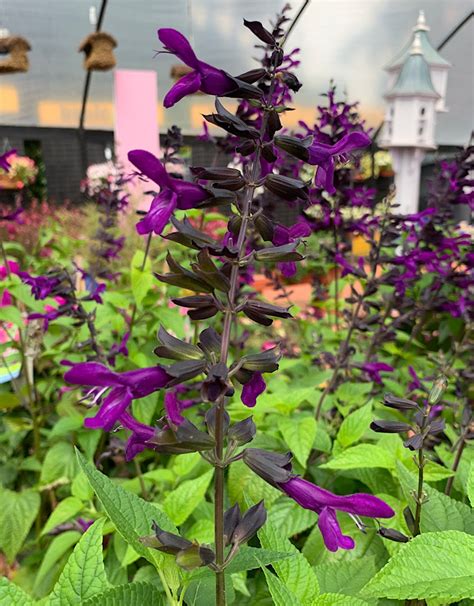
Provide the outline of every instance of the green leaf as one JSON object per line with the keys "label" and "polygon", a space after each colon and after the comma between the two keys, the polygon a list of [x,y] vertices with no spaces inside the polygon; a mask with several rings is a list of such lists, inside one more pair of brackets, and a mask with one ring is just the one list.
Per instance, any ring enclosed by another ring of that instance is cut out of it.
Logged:
{"label": "green leaf", "polygon": [[402,546],[384,567],[368,584],[362,591],[363,595],[380,598],[384,597],[394,599],[434,599],[444,601],[449,603],[472,597],[474,584],[474,537],[460,531],[448,530],[449,531],[421,534]]}
{"label": "green leaf", "polygon": [[165,499],[163,505],[164,510],[176,525],[182,524],[191,514],[204,497],[213,476],[213,470],[211,469],[200,477],[190,480],[185,481],[181,484],[173,491],[168,494]]}
{"label": "green leaf", "polygon": [[61,478],[62,479],[72,480],[76,474],[77,468],[76,459],[74,453],[74,449],[71,443],[62,441],[53,445],[48,451],[44,460],[40,480],[40,484],[45,485],[49,484]]}
{"label": "green leaf", "polygon": [[302,602],[298,599],[296,595],[290,591],[286,585],[276,576],[269,571],[263,566],[262,567],[265,577],[273,602],[274,606],[302,606]]}
{"label": "green leaf", "polygon": [[[4,392],[6,393],[0,393],[0,409],[5,410],[14,408],[20,405],[21,401],[19,397],[14,393]],[[13,372],[13,369],[10,370],[9,378]]]}
{"label": "green leaf", "polygon": [[295,456],[298,462],[304,467],[306,467],[306,463],[314,442],[317,428],[315,419],[309,416],[303,417],[297,415],[292,417],[280,417],[278,421],[278,427],[286,443]]}
{"label": "green leaf", "polygon": [[289,591],[294,594],[303,605],[311,604],[314,596],[319,594],[319,586],[317,578],[309,563],[299,550],[286,538],[267,520],[266,524],[258,531],[258,536],[263,547],[266,549],[284,552],[293,554],[293,557],[272,564],[279,578]]}
{"label": "green leaf", "polygon": [[83,602],[80,606],[164,606],[165,603],[163,595],[156,586],[150,583],[141,582],[139,583],[132,583],[115,587],[110,589]]}
{"label": "green leaf", "polygon": [[40,507],[40,495],[32,490],[27,490],[20,492],[14,492],[0,487],[0,547],[4,552],[9,562],[12,563],[22,546],[35,519]]}
{"label": "green leaf", "polygon": [[372,420],[372,406],[370,402],[364,406],[348,415],[343,421],[337,435],[337,440],[342,447],[345,448],[358,441],[364,434],[368,428]]}
{"label": "green leaf", "polygon": [[281,562],[288,559],[293,559],[293,553],[287,552],[274,551],[270,550],[245,546],[240,548],[239,552],[226,569],[226,573],[235,573],[258,568],[263,565],[263,566],[270,565],[274,566],[276,562]]}
{"label": "green leaf", "polygon": [[10,581],[6,577],[0,576],[0,604],[7,606],[33,606],[34,600],[19,587]]}
{"label": "green leaf", "polygon": [[314,568],[321,590],[325,594],[342,594],[350,596],[355,596],[377,572],[374,556],[365,557],[359,559],[343,560],[322,564]]}
{"label": "green leaf", "polygon": [[142,269],[144,258],[144,252],[141,250],[137,250],[134,255],[131,264],[131,285],[132,291],[137,307],[140,307],[145,297],[153,285],[154,283],[154,279],[151,269],[151,262],[149,258],[147,259],[143,271]]}
{"label": "green leaf", "polygon": [[385,468],[390,469],[394,467],[395,463],[393,456],[384,449],[378,446],[370,444],[360,444],[349,448],[328,462],[319,467],[327,469],[344,470],[366,468]]}
{"label": "green leaf", "polygon": [[86,461],[82,455],[77,451],[79,464],[89,480],[106,513],[117,529],[120,535],[132,546],[135,551],[154,565],[160,567],[165,563],[170,569],[177,568],[171,559],[160,552],[146,547],[140,542],[140,537],[150,535],[153,519],[157,522],[161,528],[167,531],[176,533],[177,529],[165,513],[155,504],[150,503],[116,485],[107,477],[101,473]]}
{"label": "green leaf", "polygon": [[41,583],[47,574],[51,569],[70,548],[78,542],[82,535],[77,531],[66,531],[53,538],[53,539],[48,547],[44,556],[41,561],[41,564],[35,579],[34,590],[36,592]]}
{"label": "green leaf", "polygon": [[67,497],[58,504],[49,517],[41,533],[42,536],[47,533],[59,525],[67,521],[77,515],[83,508],[83,504],[81,500],[72,496],[71,497]]}
{"label": "green leaf", "polygon": [[4,306],[0,307],[0,322],[6,322],[14,324],[18,326],[23,326],[24,322],[23,318],[21,313],[17,307],[8,305],[9,306]]}
{"label": "green leaf", "polygon": [[472,461],[469,468],[467,484],[467,493],[471,506],[474,507],[474,461]]}
{"label": "green leaf", "polygon": [[[421,511],[421,532],[427,532],[449,530],[456,530],[463,531],[470,534],[474,534],[474,511],[467,505],[455,500],[424,483],[423,489],[427,496],[427,500],[423,505]],[[397,463],[397,472],[407,501],[413,512],[414,506],[414,500],[411,492],[417,489],[417,478],[408,471],[404,465]]]}
{"label": "green leaf", "polygon": [[268,519],[275,527],[285,538],[289,538],[306,530],[314,525],[317,521],[317,517],[313,511],[304,509],[291,499],[287,498],[281,498],[272,507],[268,513]]}
{"label": "green leaf", "polygon": [[105,520],[101,518],[92,525],[81,538],[67,562],[58,580],[46,606],[71,606],[80,605],[85,600],[103,591],[108,585],[103,562],[102,548],[103,538],[102,532]]}
{"label": "green leaf", "polygon": [[333,593],[326,593],[319,596],[313,604],[312,606],[368,606],[367,602],[358,598],[354,596],[349,597],[344,595]]}
{"label": "green leaf", "polygon": [[281,492],[267,483],[253,472],[241,461],[237,461],[230,466],[228,477],[228,483],[229,499],[231,503],[238,502],[243,509],[247,506],[246,500],[249,499],[253,504],[263,499],[267,508],[281,496]]}

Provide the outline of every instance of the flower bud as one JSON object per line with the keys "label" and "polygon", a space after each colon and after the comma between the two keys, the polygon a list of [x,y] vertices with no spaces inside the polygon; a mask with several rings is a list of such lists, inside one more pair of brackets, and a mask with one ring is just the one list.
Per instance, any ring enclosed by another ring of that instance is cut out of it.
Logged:
{"label": "flower bud", "polygon": [[235,503],[234,506],[225,511],[224,516],[224,537],[225,545],[229,545],[232,541],[232,536],[235,529],[242,519],[238,503]]}
{"label": "flower bud", "polygon": [[263,501],[259,501],[261,502],[247,510],[242,519],[236,527],[232,536],[232,544],[241,544],[246,542],[256,534],[259,529],[263,526],[266,520],[267,516]]}
{"label": "flower bud", "polygon": [[401,410],[411,410],[419,408],[416,402],[408,399],[399,398],[390,393],[384,394],[384,405],[387,407],[396,409]]}
{"label": "flower bud", "polygon": [[197,568],[209,565],[211,563],[215,560],[215,555],[212,549],[208,547],[193,543],[188,547],[180,551],[176,554],[176,563],[182,568],[186,570],[191,571]]}
{"label": "flower bud", "polygon": [[371,423],[370,427],[373,431],[381,433],[402,433],[408,431],[412,429],[410,425],[404,422],[392,421],[380,420],[376,420]]}
{"label": "flower bud", "polygon": [[247,418],[234,424],[229,430],[228,435],[229,440],[233,441],[240,445],[248,443],[252,441],[256,433],[256,426],[251,416]]}
{"label": "flower bud", "polygon": [[438,403],[446,390],[448,385],[448,380],[444,375],[440,375],[435,381],[433,385],[429,394],[428,401],[430,405],[434,405]]}
{"label": "flower bud", "polygon": [[409,541],[409,537],[398,531],[390,528],[380,527],[377,533],[384,538],[397,542],[405,543]]}

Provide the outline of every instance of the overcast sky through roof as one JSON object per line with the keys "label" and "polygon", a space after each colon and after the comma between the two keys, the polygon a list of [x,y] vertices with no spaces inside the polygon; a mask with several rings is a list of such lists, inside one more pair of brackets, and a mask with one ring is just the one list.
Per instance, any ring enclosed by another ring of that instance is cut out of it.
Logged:
{"label": "overcast sky through roof", "polygon": [[[350,101],[359,100],[361,111],[371,125],[377,125],[383,117],[384,107],[383,95],[387,80],[383,66],[395,57],[408,40],[420,9],[425,9],[430,39],[435,47],[472,9],[472,0],[312,0],[288,43],[288,49],[299,46],[302,64],[297,74],[304,85],[296,97],[294,104],[303,120],[311,121],[321,94],[333,77],[341,93],[347,92]],[[95,3],[90,0],[0,0],[0,27],[27,38],[31,44],[29,73],[0,76],[0,124],[77,127],[85,73],[82,67],[82,57],[77,51],[80,42],[92,29],[89,23],[89,7]],[[177,61],[167,54],[154,58],[154,50],[161,48],[155,34],[158,27],[175,27],[190,38],[199,57],[236,75],[254,67],[253,35],[242,25],[242,19],[268,21],[285,3],[276,0],[109,0],[103,28],[118,40],[116,55],[119,68],[157,70],[160,101],[171,84],[170,67]],[[467,144],[473,125],[474,90],[473,71],[474,22],[472,18],[461,32],[446,45],[441,54],[454,65],[449,72],[447,102],[450,112],[439,115],[437,141],[441,144]],[[92,79],[87,125],[94,128],[113,128],[113,72],[96,73]],[[185,132],[200,132],[202,114],[210,110],[212,99],[199,95],[186,99],[169,111],[156,108],[161,130],[174,123],[182,126]],[[301,3],[293,1],[293,14]]]}

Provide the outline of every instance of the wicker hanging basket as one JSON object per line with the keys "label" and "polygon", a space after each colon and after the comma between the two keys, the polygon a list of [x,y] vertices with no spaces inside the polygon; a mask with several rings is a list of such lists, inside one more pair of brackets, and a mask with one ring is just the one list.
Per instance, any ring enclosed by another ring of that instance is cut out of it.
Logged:
{"label": "wicker hanging basket", "polygon": [[29,62],[27,52],[31,50],[31,46],[25,38],[18,36],[9,36],[0,38],[0,73],[7,74],[22,72],[27,72],[29,68]]}
{"label": "wicker hanging basket", "polygon": [[116,61],[113,50],[117,46],[117,42],[111,35],[104,32],[98,32],[89,35],[84,39],[79,48],[79,52],[85,52],[84,67],[87,70],[105,71],[111,69],[116,66]]}

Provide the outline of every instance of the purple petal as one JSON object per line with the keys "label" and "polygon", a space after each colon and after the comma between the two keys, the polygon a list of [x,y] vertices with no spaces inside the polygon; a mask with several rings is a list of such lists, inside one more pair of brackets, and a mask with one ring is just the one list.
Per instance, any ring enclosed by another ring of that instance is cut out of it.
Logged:
{"label": "purple petal", "polygon": [[220,96],[221,95],[225,95],[237,87],[231,77],[224,71],[214,67],[206,63],[199,61],[199,65],[198,69],[201,76],[201,90],[207,94]]}
{"label": "purple petal", "polygon": [[277,264],[279,269],[284,277],[289,278],[293,277],[296,274],[297,270],[297,266],[295,262],[282,262]]}
{"label": "purple petal", "polygon": [[120,376],[122,383],[128,386],[134,398],[141,398],[146,396],[161,388],[165,387],[171,378],[161,366],[155,366],[151,367],[123,372]]}
{"label": "purple petal", "polygon": [[194,207],[199,203],[210,197],[210,193],[200,186],[201,185],[178,179],[172,179],[174,191],[175,191],[178,197],[177,205],[179,209],[186,210]]}
{"label": "purple petal", "polygon": [[165,394],[164,402],[167,420],[174,426],[179,426],[185,419],[180,413],[181,408],[180,403],[174,391],[170,391]]}
{"label": "purple petal", "polygon": [[137,223],[136,228],[137,232],[141,235],[147,234],[153,232],[158,235],[161,235],[176,207],[177,203],[177,195],[169,189],[163,191],[153,199],[149,210],[145,216]]}
{"label": "purple petal", "polygon": [[272,239],[272,243],[276,246],[281,246],[287,244],[291,241],[289,229],[284,226],[278,224],[275,225]]}
{"label": "purple petal", "polygon": [[147,447],[147,442],[154,436],[155,432],[154,428],[139,422],[132,416],[126,412],[120,417],[119,421],[123,426],[132,431],[132,433],[127,442],[125,452],[126,459],[128,462]]}
{"label": "purple petal", "polygon": [[0,168],[7,172],[9,171],[11,166],[8,160],[9,157],[15,155],[16,153],[16,149],[11,149],[4,153],[4,154],[0,155]]}
{"label": "purple petal", "polygon": [[258,396],[262,394],[266,390],[266,385],[264,380],[262,374],[258,372],[254,372],[251,379],[243,386],[241,397],[241,401],[248,407],[255,407]]}
{"label": "purple petal", "polygon": [[299,477],[296,477],[289,480],[280,486],[284,492],[304,508],[313,510],[318,513],[325,507],[331,507],[338,510],[357,515],[372,517],[388,518],[394,516],[394,511],[383,501],[375,496],[363,493],[358,493],[351,495],[342,496],[336,495],[305,480]]}
{"label": "purple petal", "polygon": [[295,238],[306,237],[311,235],[312,231],[311,227],[307,221],[301,220],[289,228],[289,232],[291,237],[297,239]]}
{"label": "purple petal", "polygon": [[343,535],[339,525],[335,511],[329,508],[324,508],[319,515],[318,522],[318,526],[324,541],[326,547],[329,551],[336,552],[340,548],[349,550],[355,548],[355,541],[349,536]]}
{"label": "purple petal", "polygon": [[187,96],[195,93],[200,89],[202,81],[200,74],[196,71],[193,71],[187,74],[177,81],[167,93],[163,101],[164,108],[169,108],[173,106],[183,98]]}
{"label": "purple petal", "polygon": [[332,154],[333,155],[345,154],[354,150],[366,147],[371,144],[371,140],[369,136],[362,132],[351,132],[344,136],[335,144],[331,146]]}
{"label": "purple petal", "polygon": [[141,173],[162,187],[172,189],[171,185],[171,181],[161,161],[151,153],[145,150],[135,149],[137,150],[131,150],[128,154],[128,159]]}
{"label": "purple petal", "polygon": [[172,28],[162,28],[157,31],[158,38],[169,51],[190,67],[197,69],[199,62],[189,42],[182,33]]}
{"label": "purple petal", "polygon": [[132,401],[132,394],[129,388],[123,387],[117,387],[112,389],[101,404],[99,411],[95,417],[86,418],[84,422],[85,427],[92,429],[102,429],[105,431],[111,431],[115,424],[125,412]]}
{"label": "purple petal", "polygon": [[324,188],[328,193],[332,195],[336,192],[333,181],[334,179],[334,175],[335,163],[333,158],[329,158],[324,165],[318,166],[316,176],[315,182],[317,186]]}
{"label": "purple petal", "polygon": [[80,385],[91,386],[100,386],[104,387],[115,386],[120,386],[124,384],[120,377],[120,375],[110,370],[105,366],[96,362],[77,363],[69,370],[65,373],[64,378],[67,382]]}

